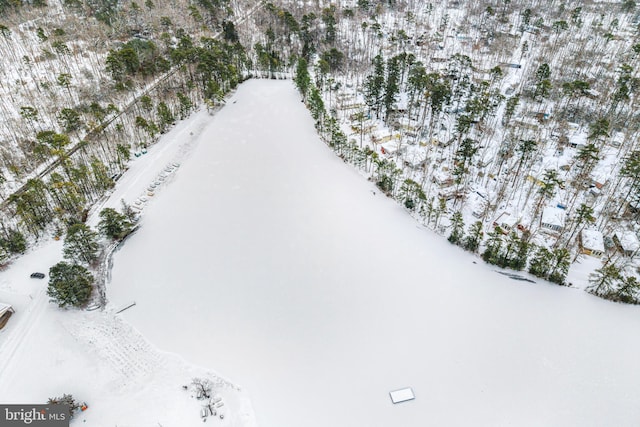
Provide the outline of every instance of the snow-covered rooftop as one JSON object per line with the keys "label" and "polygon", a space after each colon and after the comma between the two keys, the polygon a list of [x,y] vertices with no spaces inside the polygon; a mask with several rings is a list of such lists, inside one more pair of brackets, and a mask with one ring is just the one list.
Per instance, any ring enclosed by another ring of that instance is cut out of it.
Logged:
{"label": "snow-covered rooftop", "polygon": [[503,227],[506,227],[510,229],[514,227],[517,223],[518,222],[518,218],[514,215],[508,212],[502,212],[498,217],[495,222],[499,225]]}
{"label": "snow-covered rooftop", "polygon": [[625,231],[620,231],[616,232],[616,236],[618,240],[620,245],[624,251],[637,251],[640,247],[640,242],[636,234],[632,231],[628,230],[623,230]]}
{"label": "snow-covered rooftop", "polygon": [[394,404],[404,402],[406,401],[415,399],[415,396],[412,389],[410,388],[404,388],[404,389],[392,391],[390,394],[391,399]]}
{"label": "snow-covered rooftop", "polygon": [[405,157],[405,163],[413,167],[421,165],[427,157],[425,148],[420,146],[415,146],[417,145],[411,146],[411,145],[406,147],[405,154],[404,159]]}
{"label": "snow-covered rooftop", "polygon": [[618,150],[606,146],[600,153],[600,161],[596,165],[591,175],[595,183],[605,184],[612,177],[616,166],[620,161],[618,153]]}
{"label": "snow-covered rooftop", "polygon": [[401,143],[400,142],[395,140],[392,140],[381,144],[380,143],[381,151],[384,154],[393,155],[399,152],[403,152],[403,147]]}
{"label": "snow-covered rooftop", "polygon": [[1,316],[7,311],[10,309],[11,309],[11,305],[10,305],[3,303],[0,302],[0,316]]}
{"label": "snow-covered rooftop", "polygon": [[556,226],[561,228],[564,227],[566,215],[566,210],[555,207],[547,207],[543,210],[542,219],[542,224],[547,224],[552,226]]}
{"label": "snow-covered rooftop", "polygon": [[601,232],[597,230],[585,229],[581,231],[582,246],[587,249],[594,251],[605,252],[603,236]]}

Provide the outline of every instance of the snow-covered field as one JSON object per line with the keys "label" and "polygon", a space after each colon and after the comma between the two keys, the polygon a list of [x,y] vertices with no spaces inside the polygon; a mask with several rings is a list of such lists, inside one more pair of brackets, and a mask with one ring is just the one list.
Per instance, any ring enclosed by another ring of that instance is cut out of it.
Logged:
{"label": "snow-covered field", "polygon": [[[116,255],[112,281],[107,293],[113,308],[134,301],[138,304],[120,315],[159,349],[179,354],[192,363],[211,368],[248,390],[260,427],[476,425],[636,426],[640,421],[640,341],[634,338],[640,330],[640,308],[607,302],[580,291],[548,284],[511,280],[417,224],[400,206],[380,195],[375,188],[319,141],[310,118],[289,81],[250,81],[242,85],[228,103],[201,132],[186,133],[191,122],[180,124],[182,135],[198,139],[162,191],[148,201],[141,228]],[[412,386],[416,400],[392,406],[387,392]],[[159,369],[151,377],[164,381]]]}
{"label": "snow-covered field", "polygon": [[[4,271],[0,272],[0,301],[11,304],[16,311],[0,334],[0,403],[44,403],[48,398],[68,393],[89,404],[89,410],[78,415],[72,425],[87,425],[99,427],[126,426],[134,427],[183,426],[202,426],[200,415],[202,403],[194,398],[195,392],[182,390],[194,377],[210,379],[214,384],[214,393],[222,399],[223,406],[217,410],[226,417],[210,422],[239,427],[253,426],[252,410],[244,392],[207,369],[188,364],[180,356],[160,351],[152,345],[134,328],[114,313],[119,307],[113,306],[104,311],[90,311],[62,310],[49,303],[46,293],[47,280],[29,279],[30,273],[37,271],[48,273],[49,267],[62,259],[62,242],[48,240],[15,261]],[[133,204],[139,196],[148,194],[146,188],[154,182],[159,182],[154,193],[159,194],[171,179],[176,170],[168,174],[166,165],[179,164],[199,131],[211,118],[205,110],[193,115],[188,122],[180,123],[145,155],[134,161],[109,198],[96,208],[88,223],[97,224],[97,212],[102,206],[120,207],[120,199]]]}

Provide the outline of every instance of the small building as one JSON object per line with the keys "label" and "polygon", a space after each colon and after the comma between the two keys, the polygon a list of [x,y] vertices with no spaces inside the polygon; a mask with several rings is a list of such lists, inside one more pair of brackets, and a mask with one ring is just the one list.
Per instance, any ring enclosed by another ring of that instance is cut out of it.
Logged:
{"label": "small building", "polygon": [[396,390],[389,393],[391,400],[393,404],[397,404],[402,402],[409,401],[415,399],[415,396],[412,388],[403,388],[405,389]]}
{"label": "small building", "polygon": [[596,90],[592,89],[588,89],[584,91],[585,95],[590,98],[593,99],[599,98],[601,94]]}
{"label": "small building", "polygon": [[401,145],[400,141],[391,141],[380,144],[380,152],[388,157],[401,154],[405,151],[405,147]]}
{"label": "small building", "polygon": [[499,226],[504,234],[509,234],[516,226],[518,222],[514,216],[507,212],[502,212],[496,219],[493,223],[493,227]]}
{"label": "small building", "polygon": [[15,312],[11,305],[0,303],[0,329],[2,329],[6,324],[9,319],[14,312]]}
{"label": "small building", "polygon": [[404,118],[400,118],[393,123],[394,128],[397,130],[401,130],[409,132],[417,132],[421,130],[421,126],[419,122],[415,120]]}
{"label": "small building", "polygon": [[439,191],[438,192],[438,197],[447,201],[454,199],[463,200],[466,198],[466,194],[462,191],[457,191],[453,188],[446,188]]}
{"label": "small building", "polygon": [[541,227],[558,232],[560,232],[565,227],[566,212],[565,210],[557,207],[546,207],[543,211],[541,221]]}
{"label": "small building", "polygon": [[530,174],[526,176],[526,179],[527,181],[532,182],[541,187],[544,186],[544,181]]}
{"label": "small building", "polygon": [[581,253],[595,257],[599,257],[603,255],[605,250],[603,234],[597,230],[585,229],[580,232],[579,238],[579,244]]}
{"label": "small building", "polygon": [[391,133],[385,132],[376,132],[371,135],[372,142],[376,144],[382,144],[386,143],[395,139],[398,140],[400,139],[400,135],[395,135]]}
{"label": "small building", "polygon": [[362,110],[365,106],[364,104],[354,102],[352,103],[347,103],[339,104],[338,108],[342,111],[350,111],[354,110],[358,111]]}
{"label": "small building", "polygon": [[453,185],[454,185],[455,181],[454,178],[449,175],[445,173],[440,171],[436,171],[433,175],[432,178],[432,182],[443,188],[449,187]]}
{"label": "small building", "polygon": [[481,219],[484,215],[486,210],[486,206],[484,205],[478,205],[480,206],[475,206],[472,210],[472,216],[478,219]]}
{"label": "small building", "polygon": [[626,138],[624,133],[620,132],[614,132],[616,133],[612,133],[612,135],[609,141],[609,144],[614,147],[618,147],[622,146],[625,142]]}
{"label": "small building", "polygon": [[404,165],[409,168],[414,170],[423,169],[427,164],[427,160],[425,156],[421,156],[417,154],[412,154],[414,155],[408,156],[406,157],[404,161]]}
{"label": "small building", "polygon": [[613,239],[614,242],[619,251],[625,256],[632,257],[640,248],[640,242],[636,234],[632,231],[627,230],[625,231],[619,231],[614,234]]}
{"label": "small building", "polygon": [[569,147],[580,150],[586,146],[586,142],[584,139],[580,138],[575,138],[577,139],[570,139],[568,143]]}
{"label": "small building", "polygon": [[589,193],[588,193],[590,196],[597,197],[601,195],[602,194],[602,190],[606,183],[602,183],[594,180],[593,182],[589,184]]}

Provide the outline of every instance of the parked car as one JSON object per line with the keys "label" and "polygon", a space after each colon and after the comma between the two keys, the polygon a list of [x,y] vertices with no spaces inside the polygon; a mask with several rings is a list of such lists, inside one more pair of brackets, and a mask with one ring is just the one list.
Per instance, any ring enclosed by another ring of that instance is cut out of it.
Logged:
{"label": "parked car", "polygon": [[35,272],[33,273],[32,273],[30,277],[32,278],[43,279],[45,277],[45,273]]}

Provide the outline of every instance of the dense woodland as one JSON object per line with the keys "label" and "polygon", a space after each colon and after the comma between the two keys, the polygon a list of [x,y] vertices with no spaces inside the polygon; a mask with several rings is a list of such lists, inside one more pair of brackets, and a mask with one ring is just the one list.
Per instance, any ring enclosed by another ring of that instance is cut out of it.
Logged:
{"label": "dense woodland", "polygon": [[409,0],[321,2],[206,0],[170,2],[99,0],[25,1],[0,1],[0,49],[4,63],[0,70],[1,115],[0,134],[1,258],[8,260],[44,233],[62,236],[84,221],[92,205],[106,194],[134,156],[139,156],[176,122],[199,108],[212,108],[224,102],[224,95],[243,80],[250,77],[292,78],[316,123],[317,131],[342,159],[360,169],[385,194],[401,203],[416,219],[487,262],[531,274],[565,286],[570,265],[589,256],[600,256],[602,263],[591,276],[589,290],[600,296],[622,302],[637,302],[640,290],[637,263],[640,198],[640,147],[636,141],[640,128],[635,106],[640,60],[640,8],[632,1],[461,1],[427,2]]}

